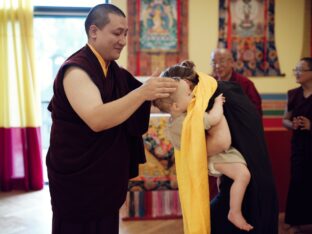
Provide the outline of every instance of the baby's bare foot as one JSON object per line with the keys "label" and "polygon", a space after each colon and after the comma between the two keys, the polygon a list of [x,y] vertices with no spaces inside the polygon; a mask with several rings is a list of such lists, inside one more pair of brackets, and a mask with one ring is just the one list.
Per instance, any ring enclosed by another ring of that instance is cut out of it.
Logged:
{"label": "baby's bare foot", "polygon": [[244,218],[240,212],[237,212],[229,211],[228,217],[229,221],[233,223],[236,227],[242,230],[249,231],[253,229],[253,226],[247,223],[247,222]]}

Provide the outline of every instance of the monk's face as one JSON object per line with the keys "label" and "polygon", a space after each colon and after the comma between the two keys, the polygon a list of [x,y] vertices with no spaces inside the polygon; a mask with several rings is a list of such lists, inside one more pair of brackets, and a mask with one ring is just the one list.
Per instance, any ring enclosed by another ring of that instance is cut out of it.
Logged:
{"label": "monk's face", "polygon": [[296,78],[296,82],[300,84],[312,83],[312,70],[309,66],[309,65],[306,61],[300,60],[302,61],[299,61],[294,70],[294,74]]}
{"label": "monk's face", "polygon": [[94,45],[96,50],[97,50],[106,62],[118,59],[120,56],[121,52],[126,45],[127,37],[128,30],[127,21],[125,17],[110,13],[108,16],[111,21],[101,29],[98,28],[95,35]]}
{"label": "monk's face", "polygon": [[211,64],[213,69],[213,74],[218,77],[215,77],[219,80],[229,80],[232,74],[234,63],[232,57],[227,51],[224,51],[220,50],[222,51],[217,51],[212,54],[211,60]]}

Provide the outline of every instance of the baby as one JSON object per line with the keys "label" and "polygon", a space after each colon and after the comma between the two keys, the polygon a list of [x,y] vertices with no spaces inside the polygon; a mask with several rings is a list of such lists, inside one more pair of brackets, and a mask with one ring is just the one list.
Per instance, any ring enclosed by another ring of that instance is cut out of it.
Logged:
{"label": "baby", "polygon": [[[241,207],[245,192],[250,180],[250,174],[245,161],[240,152],[231,146],[231,137],[229,128],[226,120],[223,114],[223,104],[225,99],[221,93],[215,100],[212,108],[208,113],[204,112],[204,126],[206,130],[206,139],[209,174],[213,176],[218,177],[223,174],[232,179],[233,181],[230,192],[230,208],[228,218],[236,227],[249,232],[254,227],[245,220],[242,214]],[[176,79],[179,84],[177,89],[170,97],[166,98],[157,99],[152,103],[162,111],[171,115],[169,122],[168,133],[168,137],[175,148],[180,149],[180,144],[183,122],[187,112],[188,105],[193,97],[191,88],[194,88],[191,81],[199,78],[194,69],[194,64],[188,60],[179,65],[172,66],[163,72],[161,76]]]}

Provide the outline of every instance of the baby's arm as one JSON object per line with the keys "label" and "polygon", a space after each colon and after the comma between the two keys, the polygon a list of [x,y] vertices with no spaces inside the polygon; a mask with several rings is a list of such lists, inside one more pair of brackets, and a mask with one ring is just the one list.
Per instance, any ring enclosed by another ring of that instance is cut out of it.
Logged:
{"label": "baby's arm", "polygon": [[231,142],[231,136],[228,124],[223,114],[219,123],[214,126],[207,132],[206,137],[207,155],[210,156],[220,153],[230,148]]}
{"label": "baby's arm", "polygon": [[223,114],[223,104],[225,101],[225,99],[221,93],[215,100],[214,104],[212,108],[209,112],[204,114],[205,129],[207,129],[206,141],[207,147],[207,155],[210,156],[217,154],[226,150],[230,147],[231,143],[231,137],[229,127],[226,119]]}
{"label": "baby's arm", "polygon": [[212,127],[219,123],[221,121],[223,114],[223,104],[225,101],[225,97],[224,99],[223,94],[220,94],[220,95],[216,97],[212,108],[208,113],[207,118],[207,120]]}

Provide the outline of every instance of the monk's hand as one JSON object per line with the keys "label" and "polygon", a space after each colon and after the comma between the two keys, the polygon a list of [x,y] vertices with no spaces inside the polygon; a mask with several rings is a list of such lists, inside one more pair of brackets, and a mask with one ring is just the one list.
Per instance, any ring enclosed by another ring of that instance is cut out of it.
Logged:
{"label": "monk's hand", "polygon": [[302,130],[310,130],[311,128],[311,123],[309,119],[303,116],[299,116],[298,118],[297,116],[299,128]]}
{"label": "monk's hand", "polygon": [[162,98],[169,97],[171,93],[172,93],[177,90],[178,82],[173,79],[171,79],[164,77],[158,77],[159,74],[155,73],[149,78],[148,78],[140,88],[141,89],[141,93],[144,97],[145,100],[154,100],[158,98]]}
{"label": "monk's hand", "polygon": [[294,117],[292,120],[292,129],[296,130],[300,127],[299,122],[299,118],[298,117]]}

